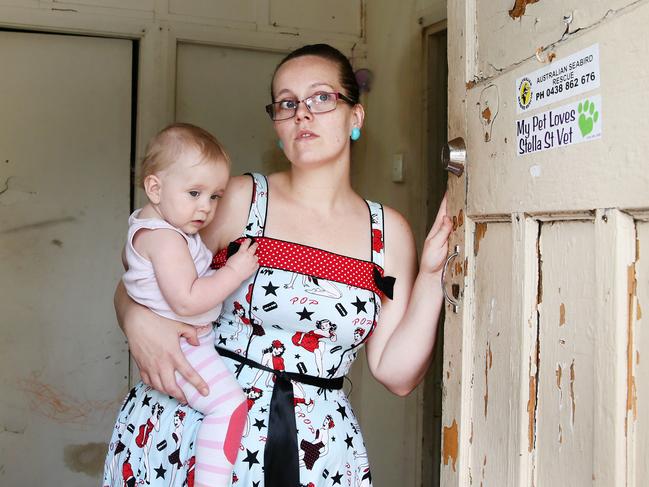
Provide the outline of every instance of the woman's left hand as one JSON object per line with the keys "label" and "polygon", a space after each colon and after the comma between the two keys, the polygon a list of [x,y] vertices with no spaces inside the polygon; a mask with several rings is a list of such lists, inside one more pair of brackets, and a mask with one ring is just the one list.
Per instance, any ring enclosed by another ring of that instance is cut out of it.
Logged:
{"label": "woman's left hand", "polygon": [[420,265],[420,272],[433,274],[441,272],[448,250],[448,238],[452,229],[452,224],[450,219],[447,215],[447,196],[445,195],[441,203],[434,223],[426,238],[423,247]]}

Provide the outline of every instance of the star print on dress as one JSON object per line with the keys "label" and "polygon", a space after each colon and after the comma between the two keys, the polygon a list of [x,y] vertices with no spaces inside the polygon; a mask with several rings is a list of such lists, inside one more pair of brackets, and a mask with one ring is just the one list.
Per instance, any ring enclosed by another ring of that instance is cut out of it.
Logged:
{"label": "star print on dress", "polygon": [[226,345],[227,342],[227,338],[225,338],[220,334],[219,333],[218,344],[219,345]]}
{"label": "star print on dress", "polygon": [[150,402],[152,398],[151,396],[147,395],[145,395],[145,397],[142,402],[142,406],[150,406]]}
{"label": "star print on dress", "polygon": [[247,462],[249,465],[249,470],[255,464],[259,464],[259,460],[258,462],[257,457],[259,450],[252,452],[248,449],[246,449],[247,454],[246,458],[243,459],[243,462]]}
{"label": "star print on dress", "polygon": [[296,312],[300,317],[300,321],[305,320],[305,319],[311,321],[311,315],[315,313],[307,311],[306,307],[303,307],[303,310],[300,312]]}
{"label": "star print on dress", "polygon": [[261,286],[265,291],[265,296],[267,296],[271,294],[275,296],[277,296],[276,291],[280,287],[278,286],[274,286],[270,280],[269,283],[265,286]]}
{"label": "star print on dress", "polygon": [[265,424],[264,420],[256,419],[254,424],[253,426],[257,427],[259,430],[260,431],[264,428],[266,428],[266,424]]}
{"label": "star print on dress", "polygon": [[167,470],[160,464],[160,466],[159,467],[154,469],[156,473],[156,479],[159,478],[165,478],[165,474]]}
{"label": "star print on dress", "polygon": [[344,419],[348,417],[347,415],[345,406],[344,406],[337,402],[338,406],[339,406],[336,410],[341,414],[341,418]]}
{"label": "star print on dress", "polygon": [[346,435],[345,443],[347,444],[347,449],[352,448],[353,448],[353,437]]}
{"label": "star print on dress", "polygon": [[367,313],[365,306],[367,303],[367,301],[361,301],[357,295],[356,300],[356,301],[351,303],[352,305],[356,307],[357,313],[358,315],[362,311],[366,313]]}
{"label": "star print on dress", "polygon": [[336,474],[331,477],[332,483],[332,485],[337,484],[342,485],[341,483],[342,475],[338,470],[336,473]]}

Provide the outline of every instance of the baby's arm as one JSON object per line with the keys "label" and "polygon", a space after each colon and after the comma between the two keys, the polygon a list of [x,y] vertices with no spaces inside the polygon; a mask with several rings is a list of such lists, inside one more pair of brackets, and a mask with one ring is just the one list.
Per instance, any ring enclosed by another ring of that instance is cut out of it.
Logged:
{"label": "baby's arm", "polygon": [[172,310],[180,316],[191,316],[206,312],[219,304],[240,285],[242,281],[254,273],[258,266],[256,251],[257,245],[248,240],[242,244],[237,253],[230,257],[225,266],[209,276],[199,278],[185,240],[181,235],[171,229],[157,229],[155,230],[141,230],[136,234],[133,243],[137,251],[152,263],[158,284],[163,295]]}

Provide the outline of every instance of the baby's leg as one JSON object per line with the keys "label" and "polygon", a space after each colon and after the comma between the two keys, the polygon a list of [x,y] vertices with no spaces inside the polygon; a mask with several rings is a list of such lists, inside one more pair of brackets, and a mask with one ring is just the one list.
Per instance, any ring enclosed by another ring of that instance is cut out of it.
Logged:
{"label": "baby's leg", "polygon": [[231,479],[233,464],[236,459],[247,414],[247,408],[244,394],[236,380],[214,348],[214,333],[211,329],[208,334],[199,337],[200,346],[194,347],[181,338],[181,348],[190,363],[208,384],[211,393],[206,397],[201,395],[192,385],[188,383],[178,374],[176,375],[190,406],[206,415],[197,433],[195,475],[195,487],[217,487],[229,485]]}

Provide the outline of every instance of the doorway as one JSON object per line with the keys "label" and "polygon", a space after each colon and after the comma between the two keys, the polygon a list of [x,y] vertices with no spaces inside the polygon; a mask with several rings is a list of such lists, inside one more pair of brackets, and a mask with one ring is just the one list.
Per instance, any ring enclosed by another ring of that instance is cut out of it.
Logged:
{"label": "doorway", "polygon": [[[431,26],[424,30],[424,34],[425,110],[425,149],[427,173],[426,222],[433,222],[446,188],[446,174],[440,163],[441,150],[447,139],[447,77],[448,73],[447,60],[447,42],[446,21]],[[424,384],[422,425],[423,429],[422,462],[422,487],[435,487],[439,485],[440,477],[441,442],[442,398],[443,325],[445,317],[441,314],[432,364],[425,378]]]}
{"label": "doorway", "polygon": [[137,42],[132,40],[32,32],[0,31],[1,94],[0,149],[0,275],[2,281],[0,335],[0,421],[3,428],[0,435],[0,473],[2,485],[86,485],[98,483],[115,412],[127,390],[129,369],[128,346],[116,325],[111,297],[121,274],[120,256],[128,217],[133,158],[134,88],[137,65]]}

